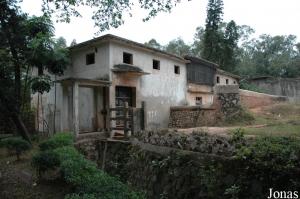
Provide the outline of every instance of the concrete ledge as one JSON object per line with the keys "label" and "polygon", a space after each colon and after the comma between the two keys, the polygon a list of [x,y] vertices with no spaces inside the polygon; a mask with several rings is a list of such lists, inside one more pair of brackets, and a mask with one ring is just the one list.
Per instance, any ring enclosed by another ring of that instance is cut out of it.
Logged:
{"label": "concrete ledge", "polygon": [[214,88],[215,93],[239,93],[239,86],[237,85],[216,85]]}

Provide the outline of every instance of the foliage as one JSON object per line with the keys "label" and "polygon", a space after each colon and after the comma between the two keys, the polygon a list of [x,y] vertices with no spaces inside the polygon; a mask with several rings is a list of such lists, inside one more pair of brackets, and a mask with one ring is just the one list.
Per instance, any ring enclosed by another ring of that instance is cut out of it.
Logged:
{"label": "foliage", "polygon": [[97,199],[97,197],[93,194],[69,194],[64,198],[67,199]]}
{"label": "foliage", "polygon": [[[38,75],[42,76],[45,69],[52,74],[61,75],[66,66],[69,62],[68,55],[68,51],[62,44],[63,42],[61,38],[57,40],[53,38],[54,34],[53,24],[48,16],[42,16],[38,17],[34,16],[29,16],[21,12],[18,0],[9,0],[5,1],[1,1],[0,12],[0,36],[1,34],[0,49],[1,76],[0,89],[0,102],[1,112],[2,112],[13,121],[18,131],[22,137],[30,142],[29,134],[27,129],[23,122],[23,119],[21,113],[21,106],[27,98],[21,98],[21,90],[25,93],[28,89],[29,72],[34,68],[38,68]],[[43,77],[39,79],[35,79],[32,81],[34,90],[42,93],[49,90],[50,86],[50,79]]]}
{"label": "foliage", "polygon": [[52,150],[48,151],[42,151],[34,156],[33,155],[32,162],[32,166],[35,168],[41,178],[46,171],[51,170],[55,170],[60,164],[60,160],[58,154]]}
{"label": "foliage", "polygon": [[253,91],[263,93],[265,92],[265,90],[258,87],[254,84],[249,83],[247,80],[243,79],[239,82],[239,85],[241,89]]}
{"label": "foliage", "polygon": [[132,15],[131,10],[134,3],[138,4],[140,8],[148,11],[148,13],[143,20],[147,21],[161,12],[170,12],[173,7],[175,7],[178,1],[168,0],[140,0],[137,2],[130,0],[107,1],[105,0],[64,0],[66,1],[57,0],[51,1],[43,0],[42,10],[43,10],[45,14],[49,16],[55,13],[58,21],[66,22],[70,22],[72,16],[78,17],[82,14],[76,9],[80,6],[86,6],[92,8],[92,19],[94,20],[95,26],[99,28],[99,31],[103,31],[109,29],[112,27],[116,28],[124,23],[124,14],[128,13],[131,17]]}
{"label": "foliage", "polygon": [[224,32],[224,36],[222,44],[222,55],[220,64],[223,69],[230,71],[234,71],[236,64],[236,55],[235,55],[237,47],[238,47],[237,44],[238,41],[240,36],[238,32],[238,28],[235,22],[232,20],[227,24]]}
{"label": "foliage", "polygon": [[31,85],[33,93],[39,92],[39,93],[43,94],[45,92],[49,92],[51,88],[52,82],[50,76],[46,75],[42,75],[34,77],[33,77],[31,81]]}
{"label": "foliage", "polygon": [[231,135],[230,141],[233,143],[245,143],[245,141],[246,141],[244,136],[245,134],[245,133],[244,129],[240,128],[236,129],[231,133]]}
{"label": "foliage", "polygon": [[[33,159],[32,164],[37,170],[37,171],[42,173],[48,170],[55,169],[59,170],[64,180],[75,188],[77,193],[68,195],[64,198],[71,199],[82,198],[91,199],[95,198],[120,199],[126,198],[135,199],[144,198],[142,194],[132,191],[124,184],[116,178],[110,176],[97,168],[96,164],[84,158],[74,147],[72,137],[68,136],[68,134],[60,133],[55,135],[39,147],[42,149]],[[67,142],[67,146],[65,146]]]}
{"label": "foliage", "polygon": [[[235,161],[240,161],[239,169],[236,175],[236,182],[241,190],[239,193],[239,198],[264,198],[267,189],[271,187],[277,190],[298,190],[300,187],[300,183],[297,177],[298,170],[300,163],[300,146],[298,138],[276,137],[262,137],[257,139],[252,143],[248,143],[248,145],[241,147],[237,150]],[[250,192],[255,186],[256,188],[256,192]]]}
{"label": "foliage", "polygon": [[189,55],[191,51],[190,46],[185,43],[182,38],[179,38],[175,39],[171,41],[166,45],[165,50],[170,53],[180,56]]}
{"label": "foliage", "polygon": [[49,139],[39,144],[40,149],[41,151],[52,150],[61,147],[67,146],[71,146],[73,143],[73,135],[70,133],[57,133]]}
{"label": "foliage", "polygon": [[207,7],[207,15],[205,28],[203,45],[203,51],[202,56],[203,58],[208,60],[219,64],[220,63],[221,51],[221,45],[222,36],[219,31],[219,28],[222,22],[223,10],[223,1],[221,0],[209,0]]}
{"label": "foliage", "polygon": [[281,35],[275,36],[271,36],[266,34],[262,34],[256,39],[252,39],[243,43],[240,49],[239,58],[240,62],[236,72],[245,77],[262,76],[287,77],[296,77],[300,75],[300,61],[299,63],[300,52],[296,48],[297,45],[296,40],[296,36],[292,35],[282,36]]}
{"label": "foliage", "polygon": [[23,139],[18,137],[11,137],[13,138],[8,138],[1,140],[0,145],[5,147],[9,150],[10,150],[14,151],[16,155],[18,160],[20,159],[20,155],[24,153],[24,152],[29,150],[31,147],[30,143]]}
{"label": "foliage", "polygon": [[232,114],[232,115],[225,118],[224,122],[221,122],[221,124],[226,125],[237,125],[248,124],[248,125],[252,123],[253,122],[255,118],[254,117],[249,111],[242,107],[239,107],[239,111],[236,112],[238,113]]}
{"label": "foliage", "polygon": [[156,49],[163,50],[164,50],[164,46],[163,46],[156,41],[155,39],[152,39],[147,42],[145,42],[145,45]]}

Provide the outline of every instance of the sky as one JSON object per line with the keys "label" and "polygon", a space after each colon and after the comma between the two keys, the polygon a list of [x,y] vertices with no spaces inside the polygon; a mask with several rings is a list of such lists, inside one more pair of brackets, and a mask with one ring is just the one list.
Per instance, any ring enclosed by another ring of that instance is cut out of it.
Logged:
{"label": "sky", "polygon": [[[72,18],[70,24],[62,23],[55,23],[55,33],[56,37],[63,36],[69,45],[74,38],[78,43],[109,33],[142,43],[146,42],[154,38],[161,44],[165,45],[171,40],[180,37],[186,42],[190,44],[192,43],[196,28],[199,26],[205,26],[207,0],[183,0],[169,13],[161,13],[146,23],[141,20],[146,16],[146,12],[136,6],[132,9],[133,17],[125,16],[125,24],[116,29],[112,29],[101,33],[102,34],[94,35],[97,31],[91,18],[91,10],[88,8],[80,8],[79,10],[84,17],[79,18]],[[269,34],[273,36],[278,35],[287,35],[292,34],[297,36],[297,41],[300,42],[300,29],[299,25],[300,15],[300,0],[224,0],[224,12],[223,21],[226,22],[233,20],[239,25],[248,25],[254,29],[256,37],[262,34]],[[40,0],[24,0],[22,4],[23,11],[33,15],[41,15],[41,7]]]}

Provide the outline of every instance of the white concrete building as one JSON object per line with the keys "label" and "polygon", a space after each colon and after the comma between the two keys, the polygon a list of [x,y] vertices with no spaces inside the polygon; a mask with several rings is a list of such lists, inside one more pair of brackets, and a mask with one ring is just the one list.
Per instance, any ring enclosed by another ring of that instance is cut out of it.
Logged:
{"label": "white concrete building", "polygon": [[193,73],[187,65],[191,65],[195,59],[179,57],[129,40],[112,35],[105,35],[70,47],[71,64],[66,70],[64,76],[58,77],[55,85],[49,93],[38,98],[43,99],[43,115],[39,122],[46,122],[48,128],[52,131],[54,125],[56,131],[72,131],[76,133],[91,132],[95,132],[102,131],[116,125],[116,122],[111,122],[110,117],[118,117],[118,115],[110,115],[110,108],[123,107],[126,101],[130,107],[141,108],[144,103],[144,128],[150,129],[163,128],[168,128],[169,111],[171,106],[197,105],[212,104],[213,96],[213,89],[215,78],[216,65],[198,58],[196,60],[196,64],[203,64],[211,71],[209,75],[205,75],[205,82],[194,81],[204,76],[197,76],[193,77]]}

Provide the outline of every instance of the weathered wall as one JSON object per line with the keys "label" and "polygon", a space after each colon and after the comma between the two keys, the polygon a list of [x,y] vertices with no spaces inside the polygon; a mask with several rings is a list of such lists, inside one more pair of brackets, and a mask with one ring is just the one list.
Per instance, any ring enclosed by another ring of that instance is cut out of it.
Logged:
{"label": "weathered wall", "polygon": [[170,111],[169,126],[171,128],[190,128],[200,126],[213,126],[216,122],[220,118],[216,116],[216,112],[217,110],[213,108],[203,108],[200,106],[184,106],[182,107],[170,107]]}
{"label": "weathered wall", "polygon": [[[238,80],[232,77],[227,75],[221,74],[217,72],[216,77],[215,75],[215,80],[216,84],[221,85],[227,85],[226,83],[226,79],[228,79],[228,85],[236,85],[238,84]],[[216,78],[218,77],[220,78],[220,82],[218,84]]]}
{"label": "weathered wall", "polygon": [[247,108],[252,109],[250,108],[255,108],[263,106],[266,106],[281,102],[289,100],[287,99],[289,98],[282,96],[278,96],[261,93],[256,92],[252,91],[244,90],[240,89],[240,93],[241,105]]}
{"label": "weathered wall", "polygon": [[[261,150],[254,145],[249,148],[247,145],[247,140],[241,139],[236,140],[227,137],[212,136],[202,133],[194,133],[190,135],[186,135],[175,131],[152,131],[148,132],[144,132],[136,139],[131,142],[100,140],[96,142],[89,140],[85,143],[80,144],[79,150],[98,163],[99,168],[103,169],[112,176],[118,176],[123,182],[128,183],[134,188],[140,191],[145,191],[147,199],[164,199],[168,198],[177,199],[230,199],[234,198],[253,199],[267,198],[269,192],[269,188],[272,187],[276,190],[299,190],[299,170],[297,166],[287,168],[285,162],[276,162],[274,167],[274,162],[267,152],[260,154],[259,159],[255,154]],[[247,155],[243,149],[248,149],[253,153]],[[297,157],[292,165],[298,165]],[[269,143],[264,138],[264,143]],[[242,154],[242,157],[235,154]],[[272,148],[272,144],[268,147]]]}
{"label": "weathered wall", "polygon": [[[95,79],[104,79],[108,80],[109,78],[110,73],[109,64],[109,45],[106,41],[106,43],[102,43],[97,45],[96,44],[88,47],[85,47],[80,49],[72,50],[71,53],[71,59],[72,63],[67,69],[64,77],[74,77],[78,78]],[[95,62],[94,64],[86,65],[86,54],[88,54],[89,53],[95,53]]]}
{"label": "weathered wall", "polygon": [[265,93],[273,95],[286,96],[292,101],[299,101],[300,103],[300,79],[286,78],[266,78],[264,79],[256,79],[250,80],[251,83],[262,89]]}
{"label": "weathered wall", "polygon": [[224,86],[219,85],[214,87],[214,93],[213,103],[210,107],[200,106],[188,107],[190,106],[172,107],[171,106],[170,111],[169,126],[171,128],[189,128],[203,126],[215,126],[218,122],[223,120],[232,117],[237,114],[241,111],[240,101],[239,90],[237,85],[222,85]]}
{"label": "weathered wall", "polygon": [[219,85],[214,87],[215,92],[217,95],[217,102],[223,115],[223,118],[230,119],[228,118],[232,117],[240,112],[241,108],[240,99],[239,86],[237,85]]}
{"label": "weathered wall", "polygon": [[204,106],[208,106],[212,105],[213,101],[213,87],[211,86],[203,85],[188,83],[187,90],[188,88],[188,91],[186,95],[187,105],[191,106],[195,106],[196,104],[196,97],[202,97],[202,103]]}
{"label": "weathered wall", "polygon": [[[226,162],[226,164],[230,169],[230,159],[216,155],[210,155],[191,151],[175,149],[176,148],[148,144],[137,141],[131,143],[117,142],[109,142],[103,141],[94,142],[90,141],[84,144],[77,145],[80,151],[87,155],[89,154],[88,158],[93,159],[98,162],[99,168],[102,168],[111,175],[115,176],[119,176],[122,181],[130,183],[134,187],[145,192],[147,198],[155,199],[168,198],[178,199],[187,198],[191,199],[206,198],[210,198],[207,188],[211,184],[206,181],[215,177],[211,170],[216,163]],[[228,147],[228,142],[222,142],[220,138],[211,139],[211,142],[205,142],[209,140],[199,138],[204,142],[197,147],[209,149],[211,152],[215,149],[222,153],[227,150],[221,150]],[[220,198],[224,198],[222,190],[214,195],[220,195]],[[230,178],[230,184],[235,179]],[[93,148],[96,152],[91,153]],[[84,149],[88,149],[89,153]],[[211,147],[215,144],[215,147]]]}
{"label": "weathered wall", "polygon": [[[55,125],[55,130],[60,131],[64,130],[64,125],[67,121],[63,120],[62,115],[63,113],[64,115],[64,110],[63,101],[63,94],[61,84],[57,83],[52,86],[52,87],[48,93],[41,94],[37,93],[33,94],[32,97],[31,103],[32,107],[36,109],[35,117],[36,121],[35,122],[36,130],[46,132],[52,133],[54,130],[54,123]],[[55,106],[55,102],[56,101],[56,108]],[[55,117],[54,116],[54,110],[55,112]],[[54,77],[52,77],[53,79],[54,81]],[[55,100],[55,96],[56,96],[56,100]]]}
{"label": "weathered wall", "polygon": [[[169,110],[170,106],[186,104],[186,67],[184,62],[173,59],[163,56],[159,53],[149,52],[142,49],[138,49],[115,43],[110,43],[110,69],[115,65],[123,62],[123,52],[127,52],[133,54],[133,65],[138,66],[146,72],[151,74],[139,77],[131,78],[125,85],[129,85],[137,87],[137,107],[141,107],[141,102],[145,101],[147,106],[146,113],[147,129],[164,128],[168,126]],[[111,105],[114,105],[114,85],[124,85],[121,78],[114,78],[111,89]],[[155,70],[152,65],[153,59],[160,60],[160,70]],[[174,74],[174,65],[178,65],[180,68],[180,74]],[[114,77],[116,75],[110,75]]]}

